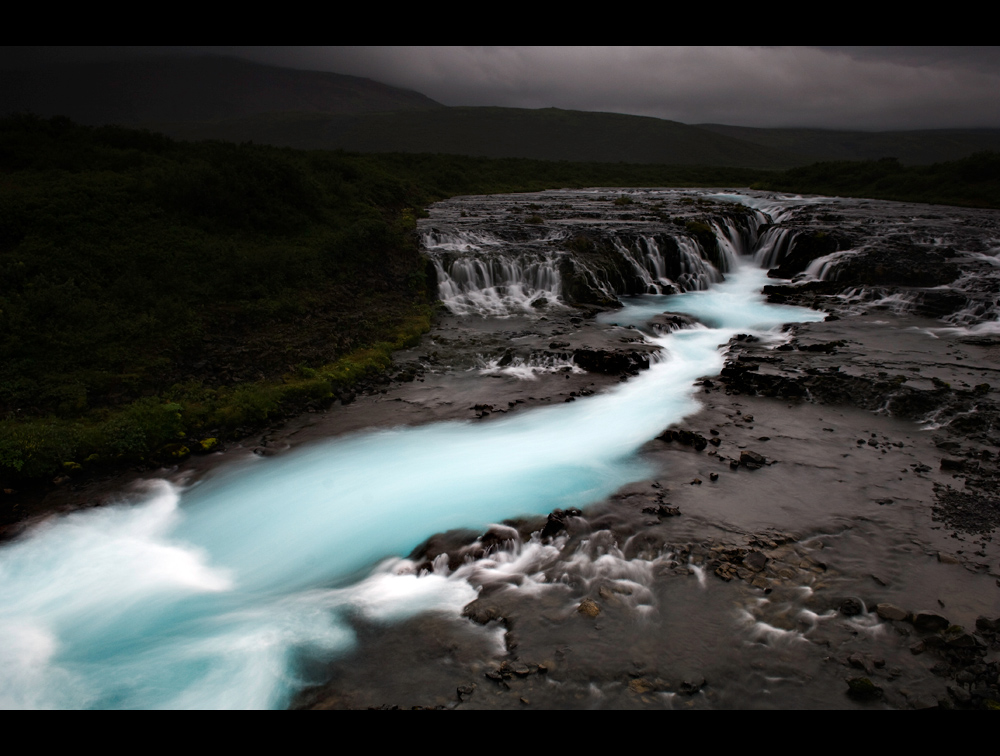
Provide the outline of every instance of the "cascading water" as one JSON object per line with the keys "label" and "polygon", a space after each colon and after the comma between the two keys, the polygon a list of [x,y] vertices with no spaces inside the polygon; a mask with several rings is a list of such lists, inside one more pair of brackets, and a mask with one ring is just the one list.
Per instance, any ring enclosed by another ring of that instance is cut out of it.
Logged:
{"label": "cascading water", "polygon": [[637,239],[632,245],[624,243],[619,239],[613,239],[614,248],[632,265],[635,274],[643,283],[645,287],[645,293],[656,294],[663,293],[664,288],[672,288],[672,281],[666,276],[666,262],[660,250],[655,238],[651,236]]}
{"label": "cascading water", "polygon": [[[722,274],[734,266],[738,257],[735,244],[727,238],[723,248],[723,260],[726,264],[721,271],[709,261],[706,254],[695,239],[684,235],[675,235],[663,241],[674,247],[676,251],[664,252],[660,242],[653,236],[643,236],[629,242],[616,238],[612,240],[615,250],[630,263],[636,276],[642,283],[644,291],[640,293],[657,294],[703,290],[724,279]],[[627,292],[614,292],[620,294]]]}
{"label": "cascading water", "polygon": [[723,262],[723,273],[727,272],[736,266],[738,260],[752,249],[755,241],[753,232],[755,229],[743,229],[737,228],[730,218],[711,219],[710,224],[715,233]]}
{"label": "cascading water", "polygon": [[681,272],[676,280],[678,287],[683,291],[707,290],[711,285],[723,280],[722,273],[703,258],[701,249],[695,240],[685,237],[676,238],[680,259],[679,263]]}
{"label": "cascading water", "polygon": [[559,301],[561,278],[559,270],[559,253],[537,248],[537,244],[551,241],[550,236],[539,239],[534,247],[523,248],[511,253],[498,237],[467,231],[442,232],[434,230],[423,235],[423,245],[435,267],[439,299],[456,315],[504,316],[516,312],[532,312],[537,306]]}
{"label": "cascading water", "polygon": [[[85,511],[45,523],[0,551],[1,704],[6,708],[187,708],[210,707],[260,708],[284,706],[307,680],[303,662],[344,652],[355,642],[350,617],[361,616],[388,622],[432,609],[456,615],[477,594],[461,573],[420,575],[393,555],[406,554],[429,535],[457,527],[480,528],[503,518],[589,504],[652,472],[636,452],[664,428],[696,410],[694,379],[719,372],[723,359],[718,347],[735,333],[753,331],[768,339],[771,329],[790,321],[822,320],[822,313],[767,304],[758,292],[765,281],[763,270],[737,265],[727,280],[706,291],[641,299],[615,314],[616,321],[641,323],[665,309],[692,314],[708,325],[651,338],[668,356],[631,381],[584,401],[543,408],[483,423],[453,422],[356,434],[302,448],[288,455],[231,465],[186,490],[160,481],[141,504]],[[688,249],[692,269],[706,261]],[[491,268],[473,272],[484,279],[498,274]],[[690,273],[692,284],[707,271],[703,267]],[[506,281],[526,270],[509,268]]]}
{"label": "cascading water", "polygon": [[776,226],[768,229],[761,238],[754,254],[755,263],[760,267],[768,269],[778,266],[791,251],[794,245],[796,230]]}
{"label": "cascading water", "polygon": [[561,280],[558,263],[558,255],[552,253],[541,256],[512,256],[497,253],[484,257],[462,257],[448,261],[441,257],[433,260],[438,280],[438,295],[442,302],[456,315],[474,314],[500,316],[519,311],[531,312],[540,305],[558,301],[561,290]]}

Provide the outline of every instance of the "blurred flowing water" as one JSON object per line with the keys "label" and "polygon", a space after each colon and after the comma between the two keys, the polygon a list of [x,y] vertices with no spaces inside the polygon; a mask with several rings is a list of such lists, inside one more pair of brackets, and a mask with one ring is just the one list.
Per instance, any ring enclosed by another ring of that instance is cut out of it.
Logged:
{"label": "blurred flowing water", "polygon": [[387,621],[434,609],[458,613],[477,593],[460,575],[417,574],[400,558],[432,534],[457,527],[479,528],[512,516],[547,513],[558,507],[585,506],[650,473],[636,451],[666,427],[697,410],[693,382],[701,376],[718,374],[723,358],[719,347],[741,331],[779,340],[776,328],[783,323],[822,320],[823,313],[765,303],[760,293],[765,271],[741,263],[723,282],[706,291],[632,298],[608,320],[639,326],[664,309],[694,315],[706,325],[650,339],[663,347],[663,357],[642,374],[602,395],[483,422],[454,422],[360,433],[302,448],[281,457],[230,464],[187,490],[156,480],[142,503],[83,511],[44,523],[0,551],[0,704],[5,708],[269,708],[286,706],[308,680],[306,663],[349,651],[355,639],[346,618],[356,615]]}

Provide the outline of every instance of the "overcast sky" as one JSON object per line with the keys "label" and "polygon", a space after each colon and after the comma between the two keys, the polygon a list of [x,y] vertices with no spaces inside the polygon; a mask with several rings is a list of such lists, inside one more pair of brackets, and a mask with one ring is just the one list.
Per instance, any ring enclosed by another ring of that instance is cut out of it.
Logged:
{"label": "overcast sky", "polygon": [[3,68],[22,62],[154,52],[215,52],[273,64],[363,76],[418,91],[446,105],[494,105],[531,108],[550,107],[647,115],[689,123],[721,123],[746,126],[802,126],[875,130],[960,127],[1000,127],[1000,47],[333,47],[301,47],[45,48],[6,50],[0,57]]}

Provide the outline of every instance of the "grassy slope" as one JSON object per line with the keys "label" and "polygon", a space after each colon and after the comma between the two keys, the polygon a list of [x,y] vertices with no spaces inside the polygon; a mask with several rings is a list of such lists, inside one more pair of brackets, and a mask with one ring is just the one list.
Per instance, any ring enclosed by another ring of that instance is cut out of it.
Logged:
{"label": "grassy slope", "polygon": [[66,115],[78,122],[97,125],[111,123],[128,125],[169,120],[183,122],[230,118],[272,112],[364,113],[406,109],[444,107],[422,94],[363,78],[326,72],[291,69],[220,56],[147,57],[143,58],[60,64],[26,70],[0,71],[0,113],[31,112],[45,116]]}
{"label": "grassy slope", "polygon": [[307,402],[323,403],[388,365],[392,350],[414,341],[430,324],[426,266],[414,242],[415,219],[429,202],[455,195],[591,186],[758,186],[768,189],[1000,207],[1000,156],[987,154],[949,164],[909,169],[893,161],[825,164],[778,173],[733,168],[557,162],[418,154],[351,154],[220,143],[178,143],[160,135],[114,127],[84,128],[61,119],[21,117],[0,121],[0,353],[0,471],[4,484],[122,463],[163,461],[221,435],[237,436]]}
{"label": "grassy slope", "polygon": [[952,129],[874,132],[795,128],[768,129],[731,126],[719,124],[699,124],[698,128],[797,156],[809,162],[875,160],[887,157],[895,157],[905,165],[926,165],[938,162],[959,160],[977,152],[1000,151],[1000,129]]}
{"label": "grassy slope", "polygon": [[513,157],[557,161],[719,166],[773,169],[801,165],[802,159],[775,150],[672,121],[646,117],[545,108],[536,110],[493,107],[450,107],[352,116],[325,116],[321,114],[271,114],[199,124],[166,124],[157,127],[177,138],[247,140],[310,149],[342,149],[361,152],[397,152],[453,154],[497,158]]}
{"label": "grassy slope", "polygon": [[895,160],[823,162],[774,174],[754,184],[754,188],[766,190],[915,202],[1000,209],[1000,152],[981,152],[960,160],[924,166],[905,166]]}
{"label": "grassy slope", "polygon": [[88,130],[65,121],[22,118],[0,122],[0,337],[0,470],[8,476],[35,478],[80,465],[142,460],[181,439],[239,432],[241,427],[266,421],[290,401],[324,400],[368,371],[384,366],[392,349],[409,342],[430,325],[424,263],[411,236],[416,216],[410,205],[426,200],[404,183],[350,157],[217,143],[179,144],[158,135],[109,127]]}
{"label": "grassy slope", "polygon": [[0,121],[0,364],[0,471],[5,483],[127,463],[161,461],[198,449],[205,439],[241,434],[307,402],[327,402],[369,374],[387,367],[392,350],[411,342],[430,325],[426,266],[415,245],[415,220],[425,205],[450,195],[597,185],[744,184],[762,177],[758,171],[564,163],[422,155],[359,155],[213,142],[180,144],[160,135],[114,127],[86,128],[62,119],[23,117]]}

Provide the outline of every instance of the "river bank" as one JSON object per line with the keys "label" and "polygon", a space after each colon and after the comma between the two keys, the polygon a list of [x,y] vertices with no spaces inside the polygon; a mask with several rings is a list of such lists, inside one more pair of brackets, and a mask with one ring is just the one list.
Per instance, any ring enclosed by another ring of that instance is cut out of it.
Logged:
{"label": "river bank", "polygon": [[[414,349],[396,354],[402,373],[411,365],[413,380],[395,382],[324,412],[308,413],[245,443],[161,472],[164,515],[181,519],[167,531],[146,524],[141,536],[160,549],[186,548],[196,608],[210,595],[261,593],[284,624],[244,628],[245,615],[211,647],[253,648],[256,670],[287,664],[288,705],[310,708],[420,707],[509,708],[795,708],[987,706],[995,692],[997,652],[993,620],[1000,616],[1000,554],[992,540],[996,446],[992,424],[997,348],[983,322],[931,320],[917,312],[936,293],[834,288],[772,291],[772,297],[823,308],[784,332],[700,330],[695,323],[742,307],[722,299],[690,321],[705,268],[689,258],[689,294],[646,297],[638,310],[556,301],[552,269],[580,281],[586,265],[592,289],[574,289],[580,299],[601,297],[614,276],[617,248],[585,247],[576,270],[568,270],[545,247],[582,233],[560,235],[556,218],[537,233],[518,222],[517,234],[539,247],[537,267],[515,287],[453,287],[456,308],[510,306],[501,316],[449,315]],[[320,534],[362,525],[353,518],[367,510],[382,517],[368,530],[400,542],[397,520],[434,534],[375,566],[331,572],[326,564],[357,548],[346,530],[333,551]],[[352,439],[372,448],[372,493],[350,488],[351,507],[333,512],[320,490],[351,476],[360,463]],[[753,237],[758,248],[791,230],[816,236],[805,215],[830,215],[827,209],[771,202],[787,215]],[[711,368],[671,381],[699,334],[708,333]],[[630,285],[667,288],[648,239]],[[631,224],[653,221],[598,217],[584,223],[612,225],[617,238],[653,239]],[[429,524],[447,497],[467,511],[462,527]],[[578,203],[571,195],[548,193],[529,198],[541,215]],[[213,688],[213,705],[263,705],[270,699],[240,698]],[[446,218],[481,213],[487,199],[445,206]],[[658,200],[689,229],[684,195]],[[968,311],[977,290],[959,286],[951,316]],[[204,664],[245,674],[247,657],[231,654],[234,666],[206,655]],[[83,500],[108,504],[121,497],[123,480]],[[468,268],[460,256],[480,254],[468,236],[446,273]],[[551,476],[529,485],[535,460],[555,459]],[[677,422],[659,422],[660,396],[678,407]],[[93,583],[116,608],[121,602],[105,575]],[[161,591],[143,599],[160,610],[176,601]],[[189,618],[174,631],[200,650]],[[274,588],[287,575],[298,588],[280,600]],[[510,200],[493,200],[492,216],[510,218]],[[480,431],[498,441],[473,457]],[[232,519],[220,495],[236,485]],[[642,397],[632,411],[609,402]],[[309,597],[311,608],[307,624],[296,606]],[[842,233],[853,228],[846,212],[835,222]],[[102,506],[107,530],[119,508]],[[682,304],[682,316],[649,317]],[[795,248],[789,244],[772,262],[781,265]],[[147,481],[132,500],[151,500]],[[232,608],[212,622],[234,623]],[[734,244],[720,219],[715,233]],[[569,429],[550,432],[538,417]],[[100,653],[118,659],[113,641]],[[75,668],[56,654],[61,671]],[[257,537],[260,545],[233,557]],[[484,511],[480,499],[503,507]]]}

